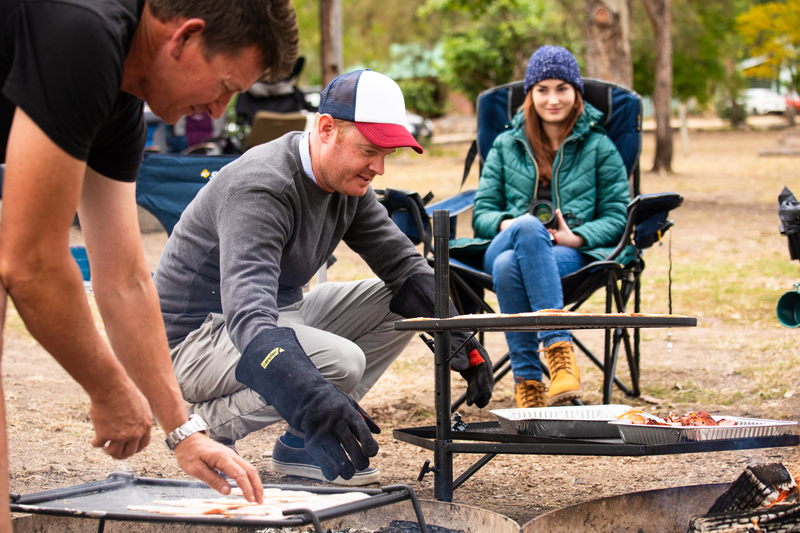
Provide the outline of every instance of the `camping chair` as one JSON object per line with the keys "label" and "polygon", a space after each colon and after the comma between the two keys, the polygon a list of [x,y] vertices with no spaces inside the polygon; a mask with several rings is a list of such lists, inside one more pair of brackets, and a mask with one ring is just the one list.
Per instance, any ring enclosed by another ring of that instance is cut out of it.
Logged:
{"label": "camping chair", "polygon": [[[634,297],[634,312],[640,312],[640,278],[644,269],[643,252],[659,240],[674,223],[668,220],[669,211],[680,206],[683,198],[675,193],[639,195],[642,105],[638,93],[600,80],[584,79],[584,99],[605,114],[601,125],[618,148],[628,171],[633,197],[627,209],[628,218],[625,230],[613,253],[605,261],[596,261],[561,279],[565,306],[575,312],[596,290],[606,287],[605,312],[626,312],[630,297]],[[587,346],[573,335],[574,344],[604,373],[603,403],[610,403],[612,386],[617,385],[627,396],[636,397],[640,395],[639,382],[640,338],[639,329],[633,329],[633,340],[627,329],[606,330],[602,362]],[[478,121],[477,139],[468,153],[462,186],[477,155],[482,166],[496,136],[507,128],[524,99],[523,82],[518,81],[496,87],[479,95],[476,110]],[[469,264],[471,259],[460,254],[458,248],[450,248],[450,293],[459,313],[495,312],[482,296],[485,290],[494,290],[492,277]],[[614,375],[621,345],[625,352],[630,371],[631,385],[627,386]],[[496,382],[511,370],[509,357],[506,353],[493,367]],[[447,208],[449,199],[437,204],[423,205],[422,235],[433,210]],[[624,266],[614,261],[627,246],[634,246],[635,259]],[[475,191],[461,192],[460,198],[474,198]],[[465,400],[463,395],[452,404],[453,410]],[[545,373],[549,375],[547,366],[543,365]]]}
{"label": "camping chair", "polygon": [[246,147],[248,149],[278,138],[292,131],[304,131],[308,120],[307,116],[304,112],[281,113],[270,111],[262,110],[256,112],[252,124],[252,128],[247,140]]}
{"label": "camping chair", "polygon": [[[136,187],[136,203],[153,215],[162,225],[169,236],[172,232],[183,212],[199,192],[217,173],[222,167],[235,160],[238,156],[223,155],[219,156],[199,155],[184,155],[150,154],[145,153],[139,171]],[[317,273],[317,283],[323,283],[326,278],[326,271],[337,259],[332,255],[327,262]]]}
{"label": "camping chair", "polygon": [[139,171],[136,187],[136,203],[156,217],[169,236],[183,212],[199,191],[222,167],[236,159],[239,156],[174,155],[145,153]]}

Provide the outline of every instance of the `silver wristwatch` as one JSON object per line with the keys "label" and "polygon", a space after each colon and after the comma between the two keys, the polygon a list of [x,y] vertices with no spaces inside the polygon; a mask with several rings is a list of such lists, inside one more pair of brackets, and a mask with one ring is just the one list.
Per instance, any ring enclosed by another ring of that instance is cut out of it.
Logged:
{"label": "silver wristwatch", "polygon": [[172,431],[167,437],[165,441],[168,448],[172,451],[181,442],[195,433],[199,432],[206,433],[207,425],[201,417],[195,414],[191,414],[187,422]]}

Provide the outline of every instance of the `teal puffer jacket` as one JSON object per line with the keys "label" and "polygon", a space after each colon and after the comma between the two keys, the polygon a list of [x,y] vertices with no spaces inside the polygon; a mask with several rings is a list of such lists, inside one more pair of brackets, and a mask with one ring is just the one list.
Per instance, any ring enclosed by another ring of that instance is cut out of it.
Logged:
{"label": "teal puffer jacket", "polygon": [[[597,125],[603,114],[587,103],[570,136],[562,143],[555,157],[551,182],[553,202],[561,211],[573,232],[584,238],[587,244],[578,251],[598,259],[605,259],[613,250],[622,235],[626,222],[626,210],[630,195],[626,169],[618,151],[603,129]],[[473,214],[474,239],[460,239],[451,243],[451,249],[458,255],[458,248],[472,248],[466,255],[472,255],[479,249],[488,247],[488,243],[499,233],[500,223],[505,219],[515,218],[527,212],[539,186],[538,167],[524,133],[525,115],[520,111],[514,118],[510,130],[497,136],[483,168]],[[617,260],[623,265],[633,258],[633,249],[629,247]]]}

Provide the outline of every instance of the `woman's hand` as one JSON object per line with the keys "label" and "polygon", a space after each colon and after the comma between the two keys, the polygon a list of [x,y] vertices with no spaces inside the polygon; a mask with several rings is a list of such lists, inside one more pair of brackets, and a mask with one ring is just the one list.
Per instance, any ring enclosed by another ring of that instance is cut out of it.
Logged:
{"label": "woman's hand", "polygon": [[555,244],[575,249],[585,246],[585,239],[582,237],[573,233],[565,221],[561,212],[558,208],[555,213],[558,223],[558,229],[547,229],[555,238]]}
{"label": "woman's hand", "polygon": [[510,218],[512,219],[505,219],[500,223],[499,230],[502,231],[506,229],[511,226],[516,219]]}

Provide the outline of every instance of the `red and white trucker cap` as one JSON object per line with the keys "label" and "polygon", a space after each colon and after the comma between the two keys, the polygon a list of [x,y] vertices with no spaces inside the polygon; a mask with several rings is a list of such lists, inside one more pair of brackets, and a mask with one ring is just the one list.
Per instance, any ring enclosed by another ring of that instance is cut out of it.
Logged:
{"label": "red and white trucker cap", "polygon": [[318,112],[322,114],[330,114],[333,118],[354,122],[359,131],[374,145],[383,148],[411,147],[418,153],[423,153],[422,149],[406,127],[405,105],[402,91],[395,81],[384,75],[367,69],[352,72],[339,76],[330,82],[321,92]]}

